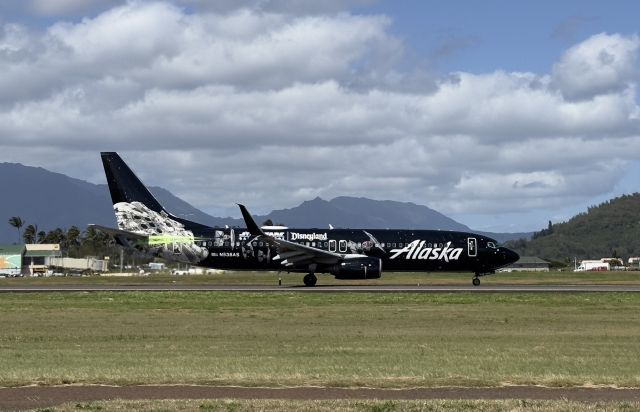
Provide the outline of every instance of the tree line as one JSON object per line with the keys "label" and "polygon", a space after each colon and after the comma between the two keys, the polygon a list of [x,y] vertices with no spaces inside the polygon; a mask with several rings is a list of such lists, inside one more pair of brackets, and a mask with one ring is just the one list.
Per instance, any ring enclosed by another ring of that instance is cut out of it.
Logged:
{"label": "tree line", "polygon": [[[89,227],[83,231],[76,226],[72,226],[67,229],[58,228],[47,231],[39,230],[38,224],[29,224],[25,226],[26,222],[19,216],[9,218],[8,223],[18,231],[18,243],[35,244],[59,244],[62,252],[64,256],[73,257],[80,257],[91,256],[117,258],[120,253],[120,248],[116,244],[112,237],[105,233],[97,230],[93,227]],[[128,255],[127,250],[124,255]]]}
{"label": "tree line", "polygon": [[574,260],[609,258],[627,258],[640,256],[640,193],[635,193],[621,196],[591,207],[585,212],[578,214],[567,221],[554,224],[550,221],[547,228],[535,233],[530,241],[523,239],[507,242],[506,245],[524,256],[537,256],[547,260],[558,261],[572,265]]}

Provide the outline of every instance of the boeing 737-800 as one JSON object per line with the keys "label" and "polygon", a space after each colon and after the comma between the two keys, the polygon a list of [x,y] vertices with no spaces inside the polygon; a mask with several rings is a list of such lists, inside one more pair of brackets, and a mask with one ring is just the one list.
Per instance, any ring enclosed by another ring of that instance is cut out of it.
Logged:
{"label": "boeing 737-800", "polygon": [[480,285],[480,277],[518,260],[519,256],[514,252],[498,245],[494,239],[472,233],[436,230],[346,229],[296,229],[277,226],[261,227],[256,224],[246,207],[239,205],[247,228],[210,227],[173,215],[161,205],[116,152],[102,152],[101,156],[119,229],[95,226],[99,229],[111,234],[119,244],[135,248],[166,259],[204,267],[228,270],[283,271],[304,273],[304,285],[314,286],[317,280],[316,273],[328,273],[339,279],[369,279],[380,278],[383,271],[400,272],[467,272],[473,274],[473,285]]}

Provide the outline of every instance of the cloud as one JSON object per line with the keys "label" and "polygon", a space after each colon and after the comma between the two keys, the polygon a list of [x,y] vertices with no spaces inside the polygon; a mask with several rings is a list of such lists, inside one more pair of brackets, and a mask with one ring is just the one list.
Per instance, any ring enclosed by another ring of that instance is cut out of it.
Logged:
{"label": "cloud", "polygon": [[[387,62],[401,47],[400,42],[386,33],[389,20],[380,16],[364,17],[346,15],[297,18],[278,14],[257,13],[244,9],[225,15],[191,15],[176,7],[165,3],[132,3],[109,10],[92,19],[86,19],[79,23],[58,23],[49,28],[44,36],[34,39],[29,47],[21,46],[5,32],[5,43],[12,41],[15,57],[0,82],[4,83],[5,99],[14,100],[25,94],[21,84],[34,84],[41,95],[66,86],[95,86],[98,82],[131,84],[131,92],[155,89],[186,89],[212,84],[232,85],[244,89],[285,87],[293,81],[310,83],[332,79],[346,80],[362,70],[357,66],[385,58]],[[26,27],[12,30],[26,32]]]}
{"label": "cloud", "polygon": [[569,49],[562,58],[553,68],[553,81],[565,98],[574,100],[587,99],[603,94],[619,92],[637,83],[638,77],[638,51],[640,47],[640,38],[636,35],[627,37],[617,34],[610,35],[602,33],[591,37],[585,41]]}
{"label": "cloud", "polygon": [[77,21],[59,21],[41,29],[13,23],[3,25],[0,40],[0,160],[40,165],[78,177],[102,180],[97,151],[118,149],[147,184],[164,186],[208,212],[235,212],[235,202],[251,204],[257,213],[290,206],[316,196],[350,195],[425,203],[447,213],[482,213],[527,211],[533,207],[554,207],[609,191],[630,163],[640,156],[640,110],[636,100],[638,36],[596,35],[568,49],[550,73],[493,72],[482,74],[459,72],[444,76],[402,67],[405,45],[390,32],[391,21],[384,16],[295,9],[288,13],[279,12],[278,3],[249,2],[251,7],[200,10],[185,3],[129,2]]}

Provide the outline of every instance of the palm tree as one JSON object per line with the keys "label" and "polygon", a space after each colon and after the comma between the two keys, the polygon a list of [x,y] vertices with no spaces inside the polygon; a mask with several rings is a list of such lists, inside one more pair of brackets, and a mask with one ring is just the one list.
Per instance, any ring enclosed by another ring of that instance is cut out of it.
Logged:
{"label": "palm tree", "polygon": [[46,236],[46,232],[44,231],[39,231],[37,234],[37,243],[41,244],[44,243]]}
{"label": "palm tree", "polygon": [[72,257],[75,256],[75,253],[79,247],[80,243],[80,239],[81,233],[80,229],[76,226],[72,226],[72,227],[68,229],[65,235],[64,241],[61,245],[66,252],[68,256]]}
{"label": "palm tree", "polygon": [[38,231],[38,229],[37,225],[29,224],[31,225],[26,226],[25,230],[23,233],[23,237],[24,241],[28,244],[32,244],[36,242],[37,235]]}
{"label": "palm tree", "polygon": [[24,223],[22,219],[18,216],[14,216],[9,219],[9,224],[14,227],[18,230],[18,242],[22,241],[21,240],[21,234],[20,230]]}
{"label": "palm tree", "polygon": [[72,227],[67,230],[66,236],[67,242],[70,246],[75,246],[79,244],[81,233],[80,229],[76,226],[70,226]]}
{"label": "palm tree", "polygon": [[44,243],[53,244],[63,244],[65,240],[65,235],[64,231],[60,228],[56,228],[56,229],[48,231],[44,239]]}

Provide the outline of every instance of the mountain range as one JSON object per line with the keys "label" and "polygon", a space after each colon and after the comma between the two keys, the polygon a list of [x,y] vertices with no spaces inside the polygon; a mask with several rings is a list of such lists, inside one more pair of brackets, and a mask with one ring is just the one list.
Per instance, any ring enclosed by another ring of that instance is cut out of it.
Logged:
{"label": "mountain range", "polygon": [[[106,184],[94,184],[41,168],[12,163],[0,163],[0,186],[4,195],[0,199],[0,224],[0,243],[13,243],[18,241],[18,231],[7,223],[10,217],[19,216],[27,224],[36,224],[39,230],[47,231],[57,228],[68,228],[74,225],[83,230],[91,223],[114,227],[116,224],[108,189]],[[501,242],[509,240],[530,237],[532,233],[498,233],[478,232],[428,207],[412,203],[341,196],[328,201],[317,197],[290,209],[274,210],[268,215],[255,217],[259,223],[269,219],[275,224],[283,224],[290,227],[308,227],[327,228],[331,225],[337,228],[359,228],[430,229],[468,231],[486,234]],[[178,216],[212,226],[232,226],[245,227],[242,219],[213,217],[205,213],[160,187],[149,187],[150,191],[168,211]]]}

